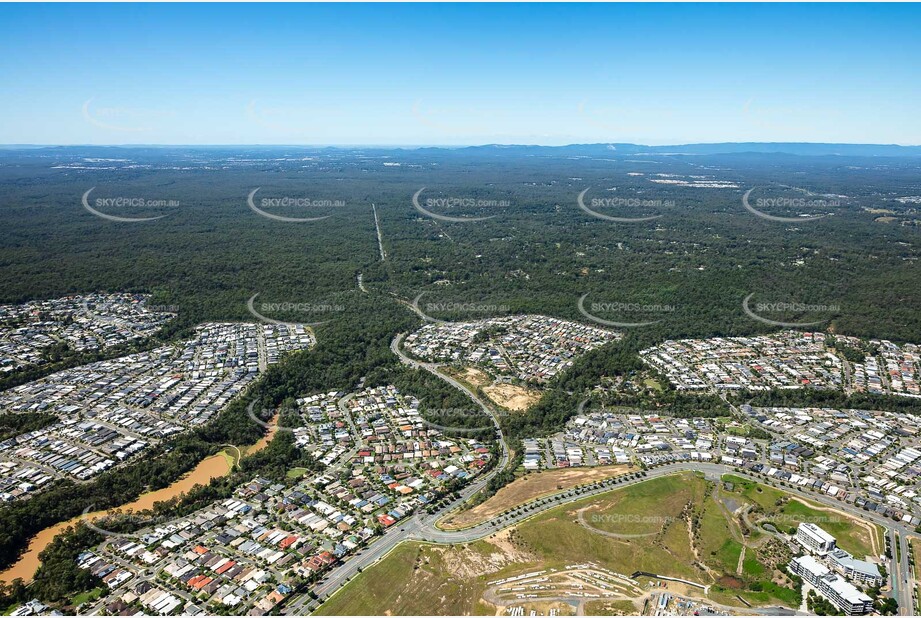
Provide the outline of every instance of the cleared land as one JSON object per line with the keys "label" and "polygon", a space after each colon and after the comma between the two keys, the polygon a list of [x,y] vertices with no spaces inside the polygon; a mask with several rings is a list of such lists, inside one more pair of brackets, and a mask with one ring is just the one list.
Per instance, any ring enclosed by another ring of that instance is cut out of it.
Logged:
{"label": "cleared land", "polygon": [[526,410],[536,403],[541,397],[543,393],[538,390],[526,388],[518,385],[501,383],[495,384],[492,377],[482,370],[474,367],[451,367],[445,369],[451,376],[465,383],[474,390],[480,390],[494,403],[508,410],[517,412]]}
{"label": "cleared land", "polygon": [[[685,579],[702,587],[668,582],[668,589],[686,596],[746,611],[738,596],[755,606],[783,605],[798,608],[801,596],[778,567],[791,557],[782,540],[745,523],[759,504],[743,495],[749,490],[764,501],[772,489],[736,486],[732,491],[697,474],[684,473],[654,479],[552,509],[522,524],[477,542],[451,547],[408,543],[400,546],[377,565],[366,570],[323,605],[318,613],[326,615],[503,614],[511,606],[524,606],[527,611],[560,604],[613,613],[627,613],[630,607],[640,607],[654,584],[642,576],[630,584],[629,576],[639,570]],[[587,598],[583,592],[593,586],[596,592],[609,598]],[[633,538],[616,538],[618,534],[642,534]],[[513,583],[498,581],[511,577],[519,578]]]}
{"label": "cleared land", "polygon": [[627,466],[618,465],[589,468],[571,468],[528,473],[502,488],[493,496],[475,507],[454,514],[439,523],[439,527],[448,530],[470,527],[491,519],[505,511],[535,499],[582,484],[625,474],[629,470]]}
{"label": "cleared land", "polygon": [[493,381],[488,374],[479,369],[471,367],[461,369],[454,369],[451,371],[456,377],[465,381],[475,387],[481,387],[490,385]]}
{"label": "cleared land", "polygon": [[542,393],[519,386],[508,384],[498,384],[484,387],[483,392],[495,403],[509,410],[516,411],[524,411],[536,403],[541,398]]}
{"label": "cleared land", "polygon": [[401,544],[382,561],[367,569],[322,605],[314,614],[322,615],[496,615],[496,607],[481,600],[489,581],[503,577],[511,570],[517,571],[532,565],[531,557],[517,551],[507,541],[507,533],[491,536],[491,542],[481,541],[454,547],[435,546],[412,542]]}

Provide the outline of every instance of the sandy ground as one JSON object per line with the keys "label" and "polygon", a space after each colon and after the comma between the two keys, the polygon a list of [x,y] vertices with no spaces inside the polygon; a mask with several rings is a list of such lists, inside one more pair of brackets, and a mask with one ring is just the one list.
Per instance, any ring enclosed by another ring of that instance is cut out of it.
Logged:
{"label": "sandy ground", "polygon": [[439,524],[444,529],[466,528],[488,520],[508,509],[540,497],[581,484],[624,474],[628,471],[628,466],[618,465],[587,468],[572,468],[537,472],[528,474],[501,488],[496,494],[477,506],[451,516]]}
{"label": "sandy ground", "polygon": [[492,380],[489,375],[479,369],[471,367],[467,367],[462,371],[456,371],[455,374],[461,379],[476,387],[482,387],[491,384]]}
{"label": "sandy ground", "polygon": [[520,386],[508,384],[498,384],[484,387],[483,391],[492,401],[501,406],[510,410],[517,411],[524,411],[537,402],[543,394],[539,392],[526,389]]}

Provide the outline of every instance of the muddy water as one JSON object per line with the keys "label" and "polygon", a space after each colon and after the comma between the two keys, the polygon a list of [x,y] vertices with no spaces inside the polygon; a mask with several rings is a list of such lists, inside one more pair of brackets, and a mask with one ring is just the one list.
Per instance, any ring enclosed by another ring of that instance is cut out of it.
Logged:
{"label": "muddy water", "polygon": [[[165,488],[143,494],[133,501],[116,508],[121,511],[141,511],[153,508],[155,503],[171,499],[189,491],[197,484],[207,485],[212,479],[227,475],[231,470],[231,458],[220,453],[203,460],[189,473]],[[31,581],[40,563],[39,555],[51,542],[59,534],[82,518],[96,519],[104,515],[107,511],[96,511],[44,529],[32,538],[27,549],[15,564],[5,571],[0,572],[0,582],[10,582],[19,577],[26,582]],[[251,454],[265,448],[275,434],[277,417],[271,421],[270,431],[254,445],[240,449],[247,454]],[[231,455],[236,455],[236,451],[232,448],[226,452]]]}

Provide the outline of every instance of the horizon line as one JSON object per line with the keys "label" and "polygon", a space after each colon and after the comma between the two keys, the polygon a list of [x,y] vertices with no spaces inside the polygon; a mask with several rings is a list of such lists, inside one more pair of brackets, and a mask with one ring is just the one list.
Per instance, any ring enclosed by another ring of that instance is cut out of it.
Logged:
{"label": "horizon line", "polygon": [[443,148],[448,149],[504,147],[563,148],[582,146],[634,146],[654,148],[701,146],[740,145],[750,144],[765,145],[859,146],[889,147],[898,148],[920,148],[921,144],[904,144],[889,142],[835,142],[813,141],[749,141],[679,142],[664,144],[649,144],[637,142],[618,142],[610,141],[588,142],[574,142],[556,145],[518,142],[486,142],[474,144],[431,143],[425,144],[355,143],[336,143],[318,144],[296,143],[222,143],[200,144],[166,143],[129,143],[107,144],[83,143],[0,143],[0,149],[26,148],[106,147],[117,148],[228,148],[232,147],[297,148],[371,148],[404,149]]}

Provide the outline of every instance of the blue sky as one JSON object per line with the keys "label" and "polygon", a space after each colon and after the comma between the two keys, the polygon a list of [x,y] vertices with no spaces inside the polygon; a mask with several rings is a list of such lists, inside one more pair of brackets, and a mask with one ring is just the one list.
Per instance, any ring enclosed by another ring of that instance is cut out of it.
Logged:
{"label": "blue sky", "polygon": [[642,4],[295,5],[291,4],[23,5],[0,5],[0,143],[75,144],[213,144],[412,145],[433,144],[633,142],[651,144],[732,141],[803,141],[921,144],[921,6],[845,4]]}

